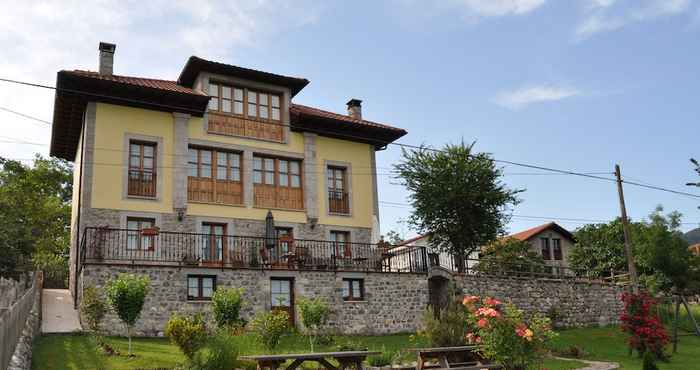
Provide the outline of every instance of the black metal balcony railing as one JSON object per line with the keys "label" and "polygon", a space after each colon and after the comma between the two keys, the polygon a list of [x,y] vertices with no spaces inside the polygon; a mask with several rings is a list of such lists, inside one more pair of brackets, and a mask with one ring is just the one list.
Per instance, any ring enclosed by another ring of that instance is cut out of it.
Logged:
{"label": "black metal balcony railing", "polygon": [[146,231],[89,227],[85,231],[81,239],[80,257],[81,265],[85,263],[161,265],[204,267],[278,269],[299,270],[397,272],[428,273],[427,255],[424,248],[415,248],[391,252],[374,244],[362,243],[349,243],[315,240],[301,240],[267,239],[263,237],[233,236],[160,231],[151,229]]}
{"label": "black metal balcony railing", "polygon": [[350,213],[349,200],[349,196],[347,192],[340,190],[328,189],[329,210],[331,213],[348,214]]}

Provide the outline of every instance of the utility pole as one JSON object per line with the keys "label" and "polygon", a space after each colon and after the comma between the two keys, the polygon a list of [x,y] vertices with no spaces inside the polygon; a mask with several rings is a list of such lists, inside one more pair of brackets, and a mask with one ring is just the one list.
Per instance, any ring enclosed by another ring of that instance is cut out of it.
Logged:
{"label": "utility pole", "polygon": [[617,163],[615,166],[615,173],[619,198],[624,237],[626,256],[628,264],[628,270],[630,277],[630,283],[632,286],[633,293],[638,294],[638,283],[637,274],[632,251],[630,231],[629,230],[629,221],[627,215],[622,184],[620,167]]}

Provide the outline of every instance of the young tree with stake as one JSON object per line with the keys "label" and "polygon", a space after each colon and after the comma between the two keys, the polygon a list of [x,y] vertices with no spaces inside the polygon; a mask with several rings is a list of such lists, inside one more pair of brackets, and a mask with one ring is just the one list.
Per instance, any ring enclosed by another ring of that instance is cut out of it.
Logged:
{"label": "young tree with stake", "polygon": [[142,310],[146,295],[148,294],[150,281],[147,276],[139,276],[132,274],[120,274],[117,278],[108,280],[105,287],[108,302],[117,315],[126,325],[128,340],[128,355],[132,357],[132,345],[131,330],[136,322]]}

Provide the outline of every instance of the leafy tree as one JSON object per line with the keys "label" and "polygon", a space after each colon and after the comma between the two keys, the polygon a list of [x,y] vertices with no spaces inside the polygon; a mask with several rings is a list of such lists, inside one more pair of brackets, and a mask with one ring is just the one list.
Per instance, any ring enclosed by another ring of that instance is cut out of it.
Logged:
{"label": "leafy tree", "polygon": [[218,288],[214,293],[212,297],[212,306],[215,320],[219,328],[226,328],[231,329],[243,326],[245,322],[240,317],[240,312],[243,304],[242,295],[245,289],[241,288],[237,289],[233,288]]}
{"label": "leafy tree", "polygon": [[[688,245],[679,229],[682,214],[675,212],[663,214],[663,208],[659,206],[650,215],[647,221],[630,223],[634,259],[640,275],[640,279],[649,289],[668,291],[674,288],[687,291],[696,289],[698,278],[695,259],[688,250]],[[606,224],[587,225],[575,231],[576,243],[568,258],[573,268],[587,270],[598,276],[608,276],[611,270],[618,271],[626,271],[626,257],[624,247],[624,237],[621,220],[619,219]]]}
{"label": "leafy tree", "polygon": [[[403,150],[403,159],[395,168],[399,180],[411,193],[410,198],[414,211],[408,221],[420,234],[431,233],[430,245],[436,249],[459,256],[465,256],[483,246],[495,241],[498,236],[505,233],[504,225],[509,221],[508,208],[520,203],[517,194],[523,190],[510,190],[501,181],[502,169],[497,167],[490,155],[486,153],[474,153],[474,143],[467,145],[463,143],[459,145],[448,145],[440,151],[425,147],[415,150]],[[462,271],[465,266],[457,266]]]}
{"label": "leafy tree", "polygon": [[0,158],[0,248],[3,258],[0,259],[0,275],[27,266],[21,266],[32,258],[36,267],[47,270],[45,286],[49,287],[54,286],[63,286],[67,269],[67,261],[70,238],[70,205],[72,194],[72,165],[68,162],[56,158],[46,159],[37,155],[32,168],[17,161]]}
{"label": "leafy tree", "polygon": [[80,310],[86,322],[89,329],[94,333],[99,336],[101,331],[101,323],[106,313],[107,307],[97,287],[91,285],[83,288],[82,298],[80,304]]}
{"label": "leafy tree", "polygon": [[306,329],[310,344],[310,348],[313,353],[314,349],[314,344],[322,328],[326,325],[331,313],[330,307],[326,301],[320,298],[311,299],[301,298],[297,303],[304,328]]}
{"label": "leafy tree", "polygon": [[111,279],[106,282],[105,288],[108,302],[117,315],[124,323],[126,327],[129,344],[128,351],[130,357],[132,354],[132,345],[131,330],[136,322],[141,313],[146,296],[149,290],[150,279],[146,276],[139,276],[132,274],[121,274],[115,279]]}
{"label": "leafy tree", "polygon": [[394,230],[390,230],[384,235],[382,237],[383,240],[391,245],[395,245],[399,244],[404,241],[405,238],[398,232]]}
{"label": "leafy tree", "polygon": [[528,242],[513,238],[506,239],[497,241],[492,243],[483,249],[481,257],[476,269],[482,272],[498,272],[504,269],[511,271],[536,272],[540,272],[544,266],[542,257],[532,250],[532,245]]}

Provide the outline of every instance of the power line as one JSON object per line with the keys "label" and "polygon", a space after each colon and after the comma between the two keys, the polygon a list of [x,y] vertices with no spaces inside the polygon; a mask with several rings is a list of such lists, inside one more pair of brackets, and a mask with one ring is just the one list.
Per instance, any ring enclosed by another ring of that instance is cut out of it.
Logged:
{"label": "power line", "polygon": [[20,116],[26,118],[30,120],[36,121],[50,126],[51,122],[38,118],[19,112],[16,111],[2,106],[0,106],[0,110]]}
{"label": "power line", "polygon": [[[192,111],[192,108],[163,104],[158,104],[141,100],[109,96],[91,93],[78,90],[68,89],[16,80],[4,78],[0,77],[0,81],[41,88],[56,90],[81,95],[91,96],[136,103],[146,103],[166,108],[188,111]],[[611,182],[616,182],[616,179],[602,176],[595,174],[570,170],[565,170],[526,163],[506,160],[491,158],[495,163],[500,163],[527,168],[567,175],[577,176],[582,177]],[[700,195],[693,194],[657,186],[624,180],[623,182],[631,185],[690,197],[700,199]],[[386,144],[417,150],[428,150],[438,152],[445,152],[440,149],[436,149],[424,146],[420,146],[395,142]],[[293,127],[289,124],[269,122],[268,124],[286,127]],[[313,128],[311,131],[319,133],[333,134],[325,130]],[[352,135],[344,135],[348,138],[360,139],[365,141],[368,139]],[[30,119],[36,119],[34,116]]]}

